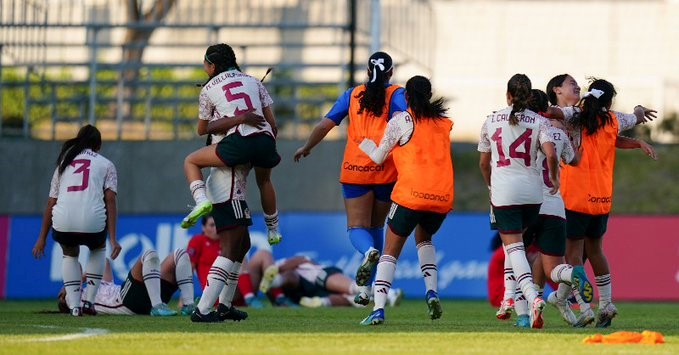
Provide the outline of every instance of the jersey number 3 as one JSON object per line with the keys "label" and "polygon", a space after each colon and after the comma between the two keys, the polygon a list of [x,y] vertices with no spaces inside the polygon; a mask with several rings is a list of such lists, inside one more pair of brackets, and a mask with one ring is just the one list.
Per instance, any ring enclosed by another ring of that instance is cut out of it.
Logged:
{"label": "jersey number 3", "polygon": [[[532,129],[529,128],[512,142],[509,147],[509,157],[512,158],[523,159],[525,167],[529,167],[531,163],[530,147],[532,142]],[[499,159],[496,163],[497,167],[503,167],[511,165],[511,160],[504,155],[503,144],[502,129],[500,126],[495,132],[491,138],[496,143],[496,147],[499,155]],[[523,146],[524,152],[517,151],[518,146]]]}
{"label": "jersey number 3", "polygon": [[80,185],[76,185],[67,187],[67,192],[83,191],[88,187],[89,179],[90,167],[91,161],[87,159],[77,159],[72,161],[70,165],[77,169],[72,173],[77,174],[82,174],[82,181]]}
{"label": "jersey number 3", "polygon": [[232,103],[235,101],[240,100],[245,104],[245,109],[241,108],[240,102],[237,103],[237,107],[233,115],[240,115],[254,110],[254,108],[250,97],[246,93],[242,92],[232,92],[232,89],[242,87],[243,83],[239,81],[234,81],[222,86],[222,89],[228,102]]}

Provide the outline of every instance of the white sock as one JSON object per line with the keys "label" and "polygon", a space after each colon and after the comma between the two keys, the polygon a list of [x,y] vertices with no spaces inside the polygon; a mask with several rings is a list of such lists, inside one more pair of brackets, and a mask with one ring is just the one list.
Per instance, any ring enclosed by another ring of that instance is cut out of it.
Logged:
{"label": "white sock", "polygon": [[534,287],[530,266],[527,261],[523,242],[518,242],[506,246],[507,253],[511,261],[512,267],[518,284],[529,303],[532,304],[537,297],[537,292]]}
{"label": "white sock", "polygon": [[238,280],[242,263],[240,262],[233,262],[230,270],[227,274],[227,279],[226,286],[222,290],[219,296],[219,303],[226,305],[227,307],[231,307],[232,303],[238,283]]}
{"label": "white sock", "polygon": [[517,287],[515,290],[515,305],[514,309],[517,315],[528,315],[529,313],[529,306],[525,296],[524,295],[521,289]]}
{"label": "white sock", "polygon": [[197,205],[207,200],[205,182],[201,180],[196,180],[190,183],[190,190],[196,204]]}
{"label": "white sock", "polygon": [[174,254],[175,272],[175,277],[180,293],[182,304],[186,305],[190,305],[194,303],[194,290],[192,269],[189,257],[184,249],[179,248],[175,250]]}
{"label": "white sock", "polygon": [[218,256],[213,263],[207,277],[207,284],[204,290],[197,306],[201,314],[208,314],[212,309],[227,281],[227,272],[232,266],[233,262],[223,256]]}
{"label": "white sock", "polygon": [[85,300],[93,304],[94,304],[95,298],[102,279],[106,261],[106,251],[105,247],[100,249],[90,250],[88,261],[86,267],[86,280],[87,286],[85,294]]}
{"label": "white sock", "polygon": [[422,274],[424,279],[425,287],[425,292],[431,290],[438,292],[437,283],[438,272],[436,262],[436,255],[434,245],[429,241],[418,243],[417,248],[418,257]]}
{"label": "white sock", "polygon": [[573,288],[569,285],[565,283],[559,283],[557,290],[556,297],[557,295],[557,300],[561,302],[565,302],[569,297],[571,293],[572,289]]}
{"label": "white sock", "polygon": [[585,302],[583,298],[581,296],[578,289],[572,289],[573,294],[577,301],[579,305],[580,311],[581,313],[587,310],[591,309],[591,307],[589,303]]}
{"label": "white sock", "polygon": [[557,283],[566,283],[570,284],[571,282],[573,267],[567,264],[558,264],[552,271],[550,275],[552,280]]}
{"label": "white sock", "polygon": [[612,302],[612,291],[611,274],[604,274],[606,275],[595,276],[596,283],[598,288],[599,296],[599,308],[601,309],[607,305]]}
{"label": "white sock", "polygon": [[536,283],[534,283],[534,287],[537,293],[538,297],[542,298],[543,297],[543,293],[544,289],[543,287]]}
{"label": "white sock", "polygon": [[516,280],[511,263],[511,259],[508,257],[506,249],[503,245],[502,247],[505,255],[504,264],[504,293],[503,300],[509,299],[513,299],[515,297],[515,293],[517,285],[516,284]]}
{"label": "white sock", "polygon": [[279,274],[277,274],[272,281],[270,285],[270,289],[273,288],[278,288],[282,287],[284,281],[283,277]]}
{"label": "white sock", "polygon": [[352,280],[348,292],[348,294],[353,295],[358,294],[360,291],[360,286],[357,285],[355,281]]}
{"label": "white sock", "polygon": [[396,268],[396,258],[390,255],[382,255],[379,260],[376,273],[374,293],[374,306],[373,310],[381,309],[385,308],[389,289],[391,288],[391,284],[393,280]]}
{"label": "white sock", "polygon": [[278,214],[279,215],[278,211],[276,211],[271,215],[267,215],[267,214],[263,212],[265,223],[268,229],[271,230],[278,230],[279,220]]}
{"label": "white sock", "polygon": [[81,307],[81,286],[82,282],[81,275],[81,267],[78,261],[78,258],[64,255],[62,261],[62,271],[64,286],[66,293],[66,300],[69,308]]}
{"label": "white sock", "polygon": [[162,303],[160,288],[160,261],[158,255],[155,250],[147,250],[142,256],[142,271],[143,279],[152,307],[154,307]]}

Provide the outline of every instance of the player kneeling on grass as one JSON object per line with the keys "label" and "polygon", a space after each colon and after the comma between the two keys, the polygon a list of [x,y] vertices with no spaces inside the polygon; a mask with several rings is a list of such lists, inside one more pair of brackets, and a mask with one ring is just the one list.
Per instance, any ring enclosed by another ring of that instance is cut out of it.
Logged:
{"label": "player kneeling on grass", "polygon": [[452,210],[454,193],[453,172],[449,135],[454,123],[445,116],[444,100],[440,98],[432,101],[432,87],[428,79],[421,76],[413,76],[406,84],[406,99],[409,110],[396,113],[389,122],[379,147],[370,139],[364,139],[359,147],[364,152],[376,163],[381,164],[391,152],[398,172],[398,177],[391,196],[393,203],[388,216],[388,228],[384,252],[378,262],[374,292],[374,310],[359,324],[366,325],[380,324],[384,322],[384,308],[395,272],[397,259],[409,235],[414,231],[419,261],[424,279],[426,291],[425,298],[429,312],[429,317],[433,320],[442,317],[442,310],[437,291],[437,271],[435,250],[431,237],[438,231],[448,212]]}
{"label": "player kneeling on grass", "polygon": [[[110,262],[107,258],[101,284],[95,296],[95,306],[99,314],[126,315],[175,316],[177,312],[169,308],[167,304],[177,289],[179,288],[183,305],[180,312],[183,315],[190,315],[195,308],[193,303],[194,293],[191,266],[187,253],[182,249],[176,249],[173,253],[167,256],[161,264],[156,250],[146,250],[130,270],[126,279],[122,286],[114,283]],[[58,305],[61,312],[70,313],[65,298],[66,293],[63,287],[59,294]]]}

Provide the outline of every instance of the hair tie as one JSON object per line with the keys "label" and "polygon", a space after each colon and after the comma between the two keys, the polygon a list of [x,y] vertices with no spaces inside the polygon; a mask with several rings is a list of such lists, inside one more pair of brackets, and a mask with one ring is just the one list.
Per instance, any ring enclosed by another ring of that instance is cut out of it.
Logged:
{"label": "hair tie", "polygon": [[596,89],[592,89],[584,95],[583,98],[585,98],[589,96],[592,96],[598,99],[604,94],[604,91]]}

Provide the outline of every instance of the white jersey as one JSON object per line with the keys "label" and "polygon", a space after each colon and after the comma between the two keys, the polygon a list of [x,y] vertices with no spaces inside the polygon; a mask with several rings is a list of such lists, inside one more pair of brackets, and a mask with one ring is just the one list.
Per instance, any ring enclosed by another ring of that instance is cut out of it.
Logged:
{"label": "white jersey", "polygon": [[247,177],[250,170],[250,165],[240,165],[233,167],[210,167],[210,174],[206,180],[206,193],[209,200],[213,203],[220,203],[231,200],[246,200],[247,181]]}
{"label": "white jersey", "polygon": [[[575,114],[581,111],[579,107],[571,106],[564,107],[554,106],[555,107],[560,108],[564,115],[564,120],[568,128],[568,134],[574,146],[579,148],[581,139],[581,132],[572,128]],[[634,128],[638,119],[634,113],[630,114],[614,111],[610,111],[614,113],[618,121],[618,134],[624,131]]]}
{"label": "white jersey", "polygon": [[59,175],[57,166],[52,178],[49,196],[58,200],[52,211],[52,227],[59,232],[97,233],[104,230],[106,225],[106,210],[104,202],[104,191],[109,189],[117,193],[117,173],[113,163],[99,154],[89,149],[85,149],[75,157],[71,164]]}
{"label": "white jersey", "polygon": [[551,141],[548,131],[549,123],[547,119],[529,110],[518,114],[519,122],[516,126],[509,125],[509,118],[512,108],[511,106],[489,115],[483,125],[478,146],[478,152],[491,152],[491,202],[493,206],[506,206],[530,204],[539,204],[543,202],[542,194],[540,168],[536,163],[538,149],[543,143]]}
{"label": "white jersey", "polygon": [[[550,192],[553,186],[549,178],[549,170],[546,155],[539,149],[537,160],[538,166],[541,167],[543,194],[543,202],[540,209],[540,214],[560,217],[565,219],[565,206],[560,191],[553,195]],[[556,153],[564,163],[568,164],[572,162],[575,157],[575,152],[566,133],[561,129],[554,127],[549,127],[548,131],[555,145]]]}
{"label": "white jersey", "polygon": [[[263,108],[273,105],[273,101],[262,83],[253,77],[234,69],[220,73],[210,80],[201,90],[199,101],[199,119],[209,121],[221,118],[225,116],[232,117],[254,110],[256,114],[263,116]],[[247,125],[241,124],[229,130],[226,135],[237,133],[244,136],[260,133],[265,133],[275,137],[271,127],[267,121],[262,129]],[[212,137],[218,140],[222,137]]]}
{"label": "white jersey", "polygon": [[[316,280],[320,278],[325,278],[325,273],[324,266],[313,263],[310,261],[299,264],[293,271],[301,278],[307,281],[312,284],[316,284]],[[276,265],[280,267],[282,265],[288,260],[286,259],[280,259],[276,261]]]}
{"label": "white jersey", "polygon": [[[97,312],[101,314],[118,315],[133,315],[136,314],[122,304],[121,290],[121,286],[112,282],[102,281],[96,293],[94,305]],[[84,299],[85,292],[82,293]]]}

